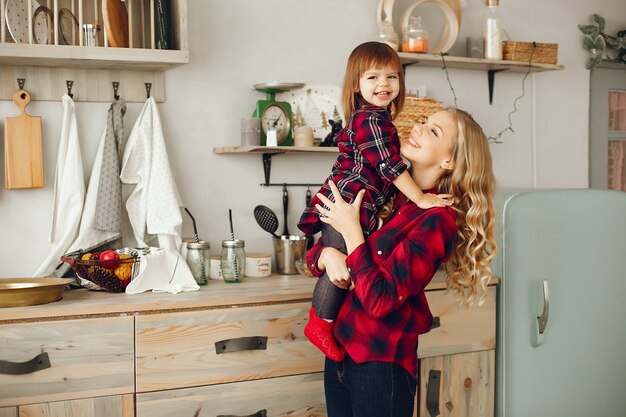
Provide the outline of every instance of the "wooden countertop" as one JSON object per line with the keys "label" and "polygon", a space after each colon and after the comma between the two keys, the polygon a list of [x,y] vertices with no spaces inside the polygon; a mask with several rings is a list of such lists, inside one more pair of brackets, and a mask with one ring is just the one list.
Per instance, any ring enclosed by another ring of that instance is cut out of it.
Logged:
{"label": "wooden countertop", "polygon": [[[58,318],[100,316],[138,315],[150,313],[219,308],[248,305],[300,301],[310,300],[316,279],[301,275],[274,275],[264,278],[246,278],[240,283],[227,283],[211,279],[208,285],[201,287],[199,291],[184,292],[177,294],[158,292],[148,292],[140,294],[130,295],[123,293],[110,293],[86,290],[82,288],[65,291],[63,299],[53,303],[24,307],[0,308],[0,324],[16,322],[49,320]],[[444,275],[442,271],[438,271],[426,290],[445,289]]]}

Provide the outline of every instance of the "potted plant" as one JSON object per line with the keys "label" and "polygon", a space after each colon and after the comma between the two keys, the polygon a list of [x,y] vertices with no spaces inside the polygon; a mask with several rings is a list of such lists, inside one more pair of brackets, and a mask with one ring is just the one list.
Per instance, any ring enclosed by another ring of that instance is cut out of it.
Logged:
{"label": "potted plant", "polygon": [[[584,34],[583,47],[591,52],[591,56],[586,65],[587,69],[591,69],[598,65],[602,59],[605,59],[624,64],[626,64],[626,30],[619,31],[616,36],[612,36],[604,32],[606,24],[604,17],[594,13],[593,18],[596,24],[584,25],[578,25],[579,30]],[[606,49],[616,51],[616,53],[604,53]]]}

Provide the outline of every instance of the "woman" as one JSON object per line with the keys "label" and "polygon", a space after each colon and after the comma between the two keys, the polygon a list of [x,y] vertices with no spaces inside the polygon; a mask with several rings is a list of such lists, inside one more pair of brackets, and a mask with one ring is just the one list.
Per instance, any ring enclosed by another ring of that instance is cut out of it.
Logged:
{"label": "woman", "polygon": [[348,256],[319,242],[308,252],[307,261],[314,275],[319,276],[326,272],[333,283],[342,288],[353,287],[341,307],[335,323],[334,334],[346,353],[344,361],[336,362],[327,358],[325,366],[325,393],[329,417],[412,416],[417,380],[417,351],[418,335],[429,331],[433,320],[423,291],[441,264],[445,264],[447,285],[467,304],[479,303],[491,276],[489,264],[495,252],[493,196],[495,185],[487,139],[479,125],[465,111],[449,108],[434,114],[413,129],[407,142],[402,145],[401,153],[411,164],[411,177],[424,192],[452,194],[455,201],[453,207],[437,207],[424,210],[412,203],[401,193],[397,194],[381,227],[365,240],[359,221],[359,209],[363,194],[362,190],[351,205],[343,201],[335,185],[331,183],[335,202],[318,194],[325,206],[317,205],[323,222],[335,228],[345,240]]}

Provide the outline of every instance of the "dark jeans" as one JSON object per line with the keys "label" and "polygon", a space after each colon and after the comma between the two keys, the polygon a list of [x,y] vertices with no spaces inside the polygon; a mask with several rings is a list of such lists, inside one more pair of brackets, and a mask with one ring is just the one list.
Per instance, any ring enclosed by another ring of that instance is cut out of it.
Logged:
{"label": "dark jeans", "polygon": [[[315,309],[315,315],[322,318],[335,320],[337,316],[347,291],[336,286],[331,281],[325,272],[324,275],[318,279],[313,292],[312,305]],[[347,252],[344,239],[336,230],[327,224],[322,224],[322,238],[325,246],[336,248],[345,254]]]}
{"label": "dark jeans", "polygon": [[327,358],[325,363],[324,380],[327,413],[328,417],[409,417],[413,415],[416,390],[416,382],[403,367],[397,364],[384,362],[369,362],[357,364],[347,354],[344,362],[335,362]]}

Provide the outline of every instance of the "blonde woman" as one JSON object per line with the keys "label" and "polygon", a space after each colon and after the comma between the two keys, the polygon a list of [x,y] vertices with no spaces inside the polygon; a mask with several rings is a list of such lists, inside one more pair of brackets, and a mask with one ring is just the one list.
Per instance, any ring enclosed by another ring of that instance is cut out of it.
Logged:
{"label": "blonde woman", "polygon": [[457,292],[467,304],[479,303],[491,276],[489,264],[495,252],[494,229],[495,213],[493,202],[495,183],[487,138],[480,127],[467,112],[449,108],[434,114],[413,129],[407,142],[401,146],[400,152],[410,163],[410,175],[423,192],[451,194],[455,200],[453,206],[422,209],[412,203],[401,193],[397,194],[381,227],[365,239],[359,220],[359,209],[363,196],[362,190],[351,204],[344,201],[334,183],[330,183],[335,202],[322,195],[318,195],[323,203],[316,206],[323,222],[333,227],[345,240],[347,255],[319,241],[308,253],[307,262],[316,277],[326,273],[334,284],[343,288],[352,286],[340,309],[334,325],[334,336],[346,354],[342,361],[325,360],[325,392],[329,417],[412,416],[417,379],[417,355],[418,335],[429,331],[433,320],[423,291],[441,264],[445,265],[448,287]]}

